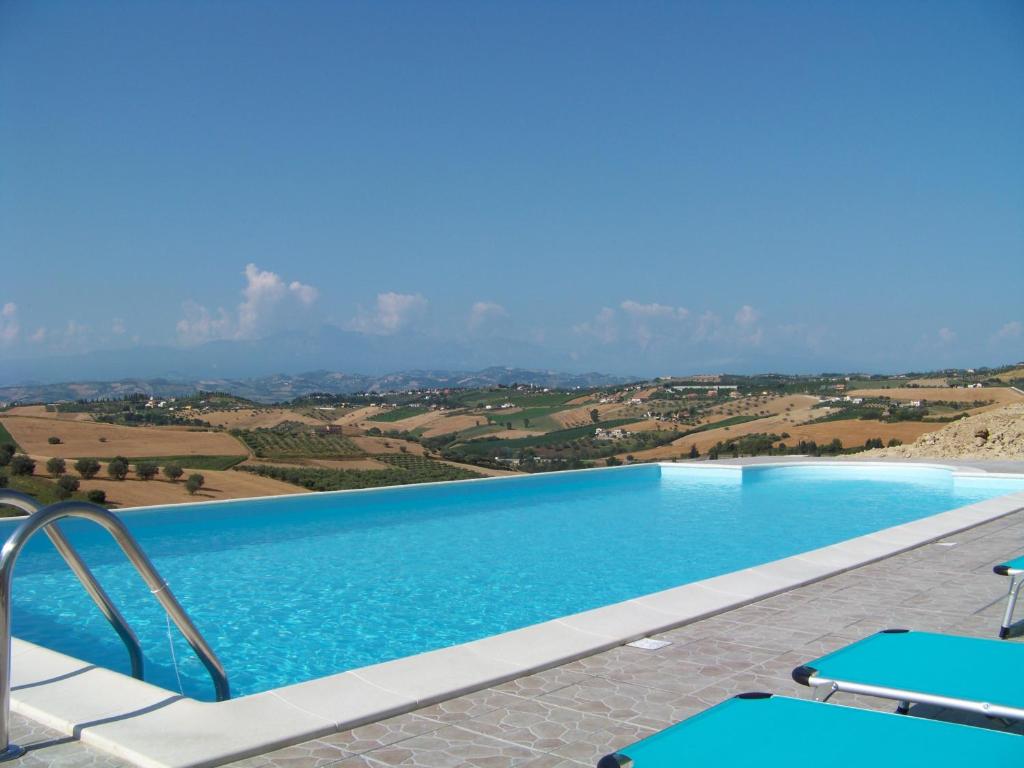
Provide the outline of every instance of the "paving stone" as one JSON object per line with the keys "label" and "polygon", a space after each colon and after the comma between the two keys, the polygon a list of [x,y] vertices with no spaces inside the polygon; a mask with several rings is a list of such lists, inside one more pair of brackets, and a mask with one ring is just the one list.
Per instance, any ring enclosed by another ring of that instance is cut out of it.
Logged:
{"label": "paving stone", "polygon": [[351,753],[363,753],[407,739],[437,730],[444,726],[441,722],[416,714],[406,714],[346,731],[321,737],[320,741]]}
{"label": "paving stone", "polygon": [[456,726],[449,726],[425,735],[417,737],[375,750],[367,756],[373,763],[389,766],[421,766],[425,768],[456,768],[460,766],[473,766],[477,768],[511,768],[515,766],[523,766],[542,755],[525,747],[496,739]]}

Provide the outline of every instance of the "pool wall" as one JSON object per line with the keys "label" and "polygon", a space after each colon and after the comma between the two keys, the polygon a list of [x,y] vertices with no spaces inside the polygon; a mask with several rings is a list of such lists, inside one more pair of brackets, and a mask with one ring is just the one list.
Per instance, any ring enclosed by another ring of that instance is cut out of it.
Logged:
{"label": "pool wall", "polygon": [[[578,659],[642,637],[677,627],[892,555],[1024,509],[1024,492],[1017,492],[889,528],[779,560],[470,642],[218,703],[200,702],[15,638],[12,653],[12,710],[141,766],[209,766],[239,759],[402,713]],[[909,471],[952,473],[954,483],[990,482],[1001,477],[1018,481],[1023,477],[934,464],[913,464],[784,461],[752,464],[664,464],[619,468],[615,471],[636,471],[655,466],[662,472],[712,472],[741,481],[744,473],[783,466],[834,467],[843,473]],[[500,478],[461,481],[468,483],[536,482],[536,478]],[[610,567],[602,553],[595,553],[594,568]]]}

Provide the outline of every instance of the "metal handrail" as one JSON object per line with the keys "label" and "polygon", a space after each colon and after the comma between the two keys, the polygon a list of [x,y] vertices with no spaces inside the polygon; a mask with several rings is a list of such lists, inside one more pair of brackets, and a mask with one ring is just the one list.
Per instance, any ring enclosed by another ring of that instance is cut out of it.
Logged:
{"label": "metal handrail", "polygon": [[0,550],[0,760],[18,756],[23,751],[9,742],[10,687],[11,677],[11,592],[14,566],[19,554],[32,535],[61,519],[71,517],[86,519],[101,525],[114,539],[196,653],[210,674],[213,681],[218,702],[231,697],[226,673],[215,654],[121,520],[104,508],[87,502],[67,501],[52,504],[33,514],[20,523]]}
{"label": "metal handrail", "polygon": [[[104,616],[124,642],[129,656],[132,676],[140,680],[144,679],[144,661],[140,643],[136,635],[101,585],[75,549],[60,530],[56,523],[52,523],[43,530],[71,570],[75,574]],[[37,500],[30,496],[12,490],[0,489],[0,505],[9,505],[22,510],[29,514],[39,513],[42,506]]]}

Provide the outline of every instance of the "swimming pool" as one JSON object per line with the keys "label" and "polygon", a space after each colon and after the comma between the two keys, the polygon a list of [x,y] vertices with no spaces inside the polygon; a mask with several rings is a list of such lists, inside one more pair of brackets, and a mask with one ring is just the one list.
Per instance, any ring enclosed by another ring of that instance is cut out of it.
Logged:
{"label": "swimming pool", "polygon": [[[848,466],[730,467],[645,465],[632,467],[366,491],[177,506],[124,512],[123,518],[225,664],[236,697],[476,639],[781,558],[1024,488],[1020,480],[958,476],[946,469]],[[19,559],[14,587],[14,632],[19,637],[116,670],[127,671],[125,649],[43,537],[36,537]],[[73,520],[62,527],[138,632],[147,660],[147,681],[178,691],[199,699],[213,698],[205,670],[180,638],[174,644],[178,673],[172,664],[165,616],[114,545],[98,530]]]}

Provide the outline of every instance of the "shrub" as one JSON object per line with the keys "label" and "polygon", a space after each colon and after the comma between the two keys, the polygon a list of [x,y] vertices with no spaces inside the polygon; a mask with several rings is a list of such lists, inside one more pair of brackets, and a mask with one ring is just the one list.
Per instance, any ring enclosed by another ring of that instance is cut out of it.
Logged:
{"label": "shrub", "polygon": [[72,476],[64,475],[57,480],[57,494],[59,498],[64,499],[70,498],[79,488],[80,482],[78,478]]}
{"label": "shrub", "polygon": [[689,453],[689,458],[694,459],[699,458],[700,454],[695,444],[692,444]]}
{"label": "shrub", "polygon": [[605,460],[606,466],[618,466],[622,464],[621,460],[614,456],[610,456]]}
{"label": "shrub", "polygon": [[16,450],[15,446],[11,443],[0,444],[0,466],[6,466],[9,462],[12,456],[15,454]]}
{"label": "shrub", "polygon": [[903,444],[902,441],[896,438],[893,438],[888,441],[888,447],[897,447]]}
{"label": "shrub", "polygon": [[23,454],[16,454],[11,459],[9,465],[11,475],[21,476],[25,476],[34,474],[36,462],[28,456]]}
{"label": "shrub", "polygon": [[151,480],[158,474],[159,470],[158,465],[152,462],[138,462],[135,469],[136,475],[143,480]]}
{"label": "shrub", "polygon": [[48,443],[52,445],[58,445],[62,442],[60,437],[56,436],[50,436],[48,439]]}
{"label": "shrub", "polygon": [[168,464],[163,469],[163,474],[172,482],[177,482],[183,474],[183,470],[182,467],[176,464]]}
{"label": "shrub", "polygon": [[8,477],[5,475],[0,475],[0,488],[4,488],[7,487],[9,480],[8,482]]}
{"label": "shrub", "polygon": [[98,489],[94,489],[87,492],[87,499],[94,504],[101,504],[105,503],[106,499],[105,491]]}
{"label": "shrub", "polygon": [[47,472],[52,476],[57,477],[65,474],[66,470],[66,463],[64,459],[55,457],[49,459],[46,464]]}
{"label": "shrub", "polygon": [[185,485],[186,489],[190,495],[193,495],[204,485],[205,479],[202,474],[195,473],[190,475],[187,479]]}
{"label": "shrub", "polygon": [[100,471],[100,464],[96,459],[84,458],[75,462],[74,467],[75,469],[83,479],[91,479]]}
{"label": "shrub", "polygon": [[129,470],[129,464],[125,458],[120,456],[115,458],[108,464],[107,471],[108,475],[113,479],[121,481],[126,478]]}

